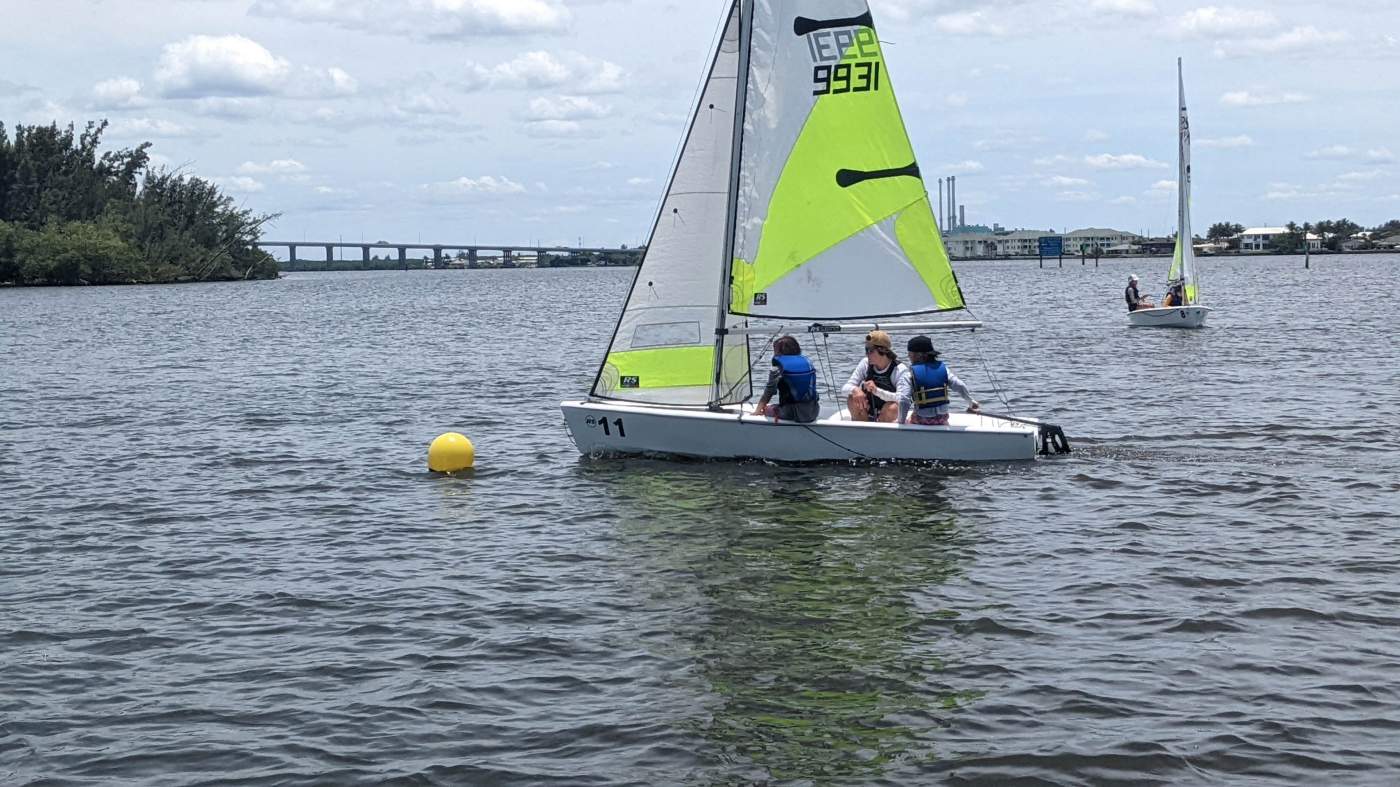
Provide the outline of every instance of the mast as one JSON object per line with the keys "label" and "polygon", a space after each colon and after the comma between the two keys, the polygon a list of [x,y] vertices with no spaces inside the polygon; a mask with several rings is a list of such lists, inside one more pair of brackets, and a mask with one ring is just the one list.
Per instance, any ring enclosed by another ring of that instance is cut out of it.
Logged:
{"label": "mast", "polygon": [[710,408],[718,408],[722,393],[721,389],[728,310],[735,243],[738,203],[738,188],[742,156],[742,146],[752,32],[753,0],[734,0],[730,7],[732,13],[736,5],[739,10],[739,59],[736,80],[733,134],[731,145],[731,168],[729,180],[724,242],[724,256],[719,284],[719,295],[716,312],[713,378]]}

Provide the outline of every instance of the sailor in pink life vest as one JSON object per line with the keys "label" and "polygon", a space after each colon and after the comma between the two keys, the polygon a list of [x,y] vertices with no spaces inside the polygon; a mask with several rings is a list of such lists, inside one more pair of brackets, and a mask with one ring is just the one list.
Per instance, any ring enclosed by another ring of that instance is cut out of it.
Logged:
{"label": "sailor in pink life vest", "polygon": [[968,413],[980,412],[980,405],[972,396],[967,386],[940,361],[929,337],[916,335],[908,343],[909,362],[908,373],[901,378],[898,399],[900,421],[904,423],[935,426],[949,424],[949,390],[956,392],[969,403]]}

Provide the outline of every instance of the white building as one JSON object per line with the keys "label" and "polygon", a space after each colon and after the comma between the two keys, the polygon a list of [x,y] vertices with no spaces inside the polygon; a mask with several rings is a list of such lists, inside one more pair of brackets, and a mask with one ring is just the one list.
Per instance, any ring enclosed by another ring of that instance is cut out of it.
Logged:
{"label": "white building", "polygon": [[[1239,235],[1241,251],[1252,252],[1270,251],[1273,241],[1279,236],[1285,236],[1291,234],[1287,228],[1279,227],[1258,227],[1246,229]],[[1306,238],[1309,250],[1321,250],[1322,244],[1322,238],[1314,233],[1307,233]]]}
{"label": "white building", "polygon": [[1110,248],[1124,249],[1134,245],[1140,237],[1131,233],[1103,229],[1084,229],[1061,235],[1052,231],[1022,230],[995,233],[955,231],[944,236],[944,243],[950,255],[955,258],[983,258],[1039,255],[1039,241],[1043,237],[1058,237],[1062,239],[1063,253],[1067,256],[1079,255],[1082,246],[1085,252],[1092,255],[1097,248],[1100,253],[1107,253]]}
{"label": "white building", "polygon": [[1109,229],[1095,228],[1086,228],[1072,231],[1064,235],[1064,248],[1065,254],[1079,254],[1083,252],[1092,255],[1097,248],[1101,253],[1109,248],[1132,244],[1140,238],[1136,234]]}

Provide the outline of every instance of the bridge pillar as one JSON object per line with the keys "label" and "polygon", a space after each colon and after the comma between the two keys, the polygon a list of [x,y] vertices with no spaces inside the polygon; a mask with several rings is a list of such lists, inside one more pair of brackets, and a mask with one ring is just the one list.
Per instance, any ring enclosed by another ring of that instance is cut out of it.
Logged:
{"label": "bridge pillar", "polygon": [[467,268],[474,269],[479,267],[478,253],[476,248],[471,248],[467,250],[468,256],[468,261]]}
{"label": "bridge pillar", "polygon": [[516,266],[513,259],[513,250],[509,249],[502,249],[502,260],[501,267],[506,268],[512,268]]}
{"label": "bridge pillar", "polygon": [[361,247],[362,253],[362,261],[368,263],[371,257],[370,246],[366,245]]}
{"label": "bridge pillar", "polygon": [[406,247],[401,246],[397,247],[398,257],[401,266],[403,270],[408,270],[407,258],[406,253]]}
{"label": "bridge pillar", "polygon": [[325,258],[328,263],[334,261],[334,247],[328,243],[325,247],[326,254],[326,258]]}
{"label": "bridge pillar", "polygon": [[289,266],[294,266],[297,261],[297,255],[296,257],[297,247],[295,244],[288,244],[289,262]]}
{"label": "bridge pillar", "polygon": [[443,247],[439,246],[433,246],[433,268],[441,268],[443,265],[443,260],[442,256],[443,252]]}

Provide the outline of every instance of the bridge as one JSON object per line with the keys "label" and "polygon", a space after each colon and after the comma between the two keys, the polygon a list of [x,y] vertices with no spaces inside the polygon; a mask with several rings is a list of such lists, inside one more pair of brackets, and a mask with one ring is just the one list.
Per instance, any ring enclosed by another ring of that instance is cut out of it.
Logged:
{"label": "bridge", "polygon": [[299,248],[324,248],[326,262],[335,261],[335,249],[359,249],[364,262],[370,262],[372,250],[396,249],[399,262],[407,268],[409,250],[433,251],[432,267],[449,267],[453,255],[444,256],[444,252],[458,252],[466,255],[465,268],[501,267],[546,267],[558,262],[586,257],[603,260],[583,264],[607,264],[608,259],[620,259],[626,262],[612,264],[637,264],[644,248],[630,248],[496,245],[441,243],[394,243],[383,241],[371,243],[354,243],[323,241],[289,241],[259,240],[252,245],[262,249],[287,248],[289,265],[298,262],[297,252]]}

